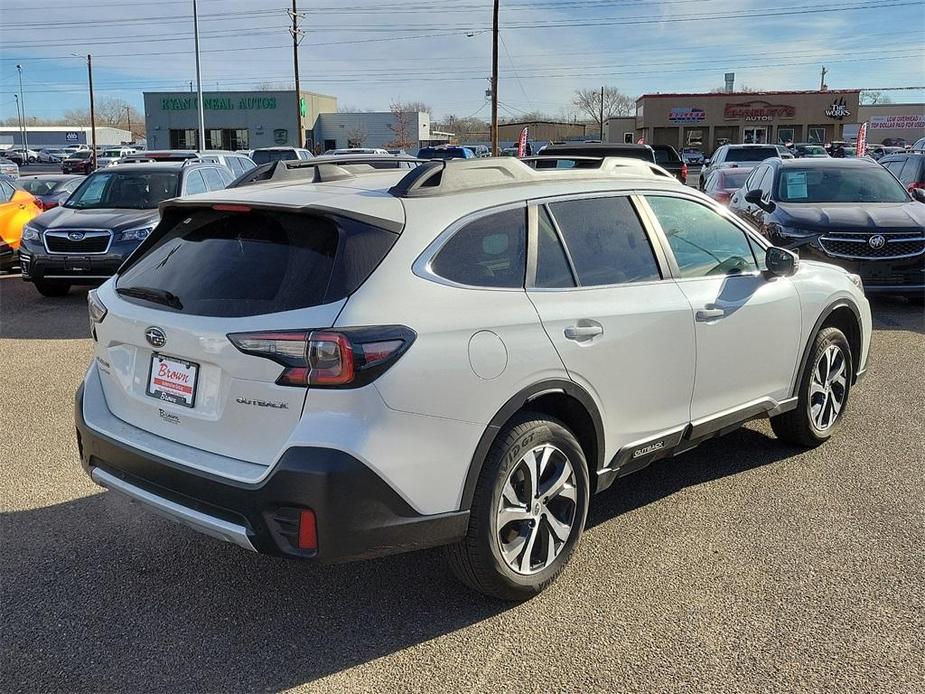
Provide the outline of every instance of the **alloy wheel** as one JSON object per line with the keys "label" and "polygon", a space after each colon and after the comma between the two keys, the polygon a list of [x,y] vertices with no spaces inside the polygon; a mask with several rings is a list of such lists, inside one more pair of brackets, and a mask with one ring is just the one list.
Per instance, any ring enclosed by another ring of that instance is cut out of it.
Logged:
{"label": "alloy wheel", "polygon": [[845,354],[839,346],[830,343],[819,357],[814,367],[810,383],[810,394],[809,399],[810,415],[817,430],[824,432],[832,427],[844,406],[847,393],[847,362]]}
{"label": "alloy wheel", "polygon": [[565,548],[575,522],[578,505],[578,492],[574,470],[568,456],[555,446],[547,443],[527,451],[511,469],[504,484],[496,513],[496,537],[503,560],[516,573],[527,575],[539,572],[550,566]]}

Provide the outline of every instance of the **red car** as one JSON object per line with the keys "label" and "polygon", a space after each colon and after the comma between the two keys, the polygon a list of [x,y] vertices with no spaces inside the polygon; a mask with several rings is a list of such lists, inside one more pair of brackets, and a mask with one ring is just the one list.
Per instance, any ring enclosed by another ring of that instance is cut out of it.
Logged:
{"label": "red car", "polygon": [[732,168],[715,169],[709,173],[703,187],[703,191],[714,200],[727,204],[735,191],[741,188],[753,167],[736,167]]}
{"label": "red car", "polygon": [[69,154],[62,162],[61,168],[63,174],[90,174],[94,169],[94,160],[92,151],[88,150],[79,150]]}

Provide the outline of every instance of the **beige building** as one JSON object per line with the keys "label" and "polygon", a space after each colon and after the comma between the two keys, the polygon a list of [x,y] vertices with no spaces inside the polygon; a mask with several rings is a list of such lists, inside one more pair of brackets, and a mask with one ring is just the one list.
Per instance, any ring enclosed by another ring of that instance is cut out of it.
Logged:
{"label": "beige building", "polygon": [[[670,94],[645,94],[636,101],[635,136],[650,144],[667,144],[679,149],[694,145],[709,153],[724,143],[752,143],[825,142],[852,137],[857,131],[860,90],[829,90],[825,91],[796,91]],[[606,138],[614,142],[624,142],[629,131],[627,119],[612,119]]]}
{"label": "beige building", "polygon": [[868,142],[880,144],[887,140],[904,139],[908,145],[925,136],[925,104],[881,104],[868,106],[862,105],[859,110],[860,115],[859,122],[868,122]]}

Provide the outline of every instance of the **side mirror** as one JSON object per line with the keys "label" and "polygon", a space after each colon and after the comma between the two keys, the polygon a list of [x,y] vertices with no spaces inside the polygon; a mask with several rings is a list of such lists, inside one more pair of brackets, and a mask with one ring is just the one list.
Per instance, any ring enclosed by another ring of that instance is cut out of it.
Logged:
{"label": "side mirror", "polygon": [[797,270],[799,266],[799,257],[791,251],[779,247],[771,246],[766,250],[766,265],[769,273],[775,276],[782,277],[788,277],[793,275]]}
{"label": "side mirror", "polygon": [[925,189],[919,188],[913,188],[911,192],[913,199],[921,203],[925,203]]}
{"label": "side mirror", "polygon": [[769,200],[765,200],[763,191],[760,189],[754,189],[749,191],[745,195],[745,200],[749,203],[757,206],[769,212],[773,211],[776,207],[775,203]]}

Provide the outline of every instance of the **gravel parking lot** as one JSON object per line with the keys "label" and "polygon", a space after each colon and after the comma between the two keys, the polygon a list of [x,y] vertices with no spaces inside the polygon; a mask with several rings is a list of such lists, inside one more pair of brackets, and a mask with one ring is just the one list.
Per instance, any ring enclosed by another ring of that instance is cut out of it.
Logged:
{"label": "gravel parking lot", "polygon": [[561,580],[539,597],[519,607],[498,603],[462,589],[451,579],[437,550],[333,567],[258,556],[197,535],[90,483],[79,467],[73,432],[72,397],[90,356],[85,291],[74,291],[62,300],[44,299],[15,276],[0,277],[0,346],[3,424],[0,505],[2,512],[2,688],[7,691],[254,691],[296,689],[319,691],[628,691],[921,692],[925,681],[925,387],[925,323],[921,311],[896,298],[876,301],[872,369],[854,396],[840,435],[819,450],[803,451],[777,443],[766,422],[754,423],[725,438],[626,478],[592,502],[588,531]]}

